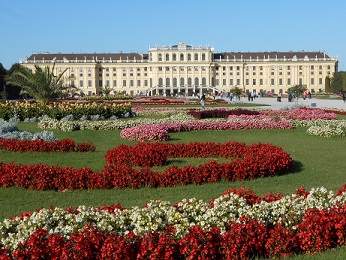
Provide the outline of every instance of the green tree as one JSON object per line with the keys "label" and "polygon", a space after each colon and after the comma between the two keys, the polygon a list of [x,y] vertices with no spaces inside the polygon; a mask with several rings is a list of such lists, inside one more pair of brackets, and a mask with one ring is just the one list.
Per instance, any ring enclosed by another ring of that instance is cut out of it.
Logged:
{"label": "green tree", "polygon": [[288,92],[294,94],[296,98],[297,101],[299,97],[303,97],[303,93],[307,91],[307,87],[303,85],[295,85],[295,86],[288,88]]}
{"label": "green tree", "polygon": [[20,66],[12,73],[6,77],[6,83],[21,87],[21,94],[26,93],[31,96],[35,98],[39,103],[46,104],[58,97],[61,92],[61,87],[63,83],[63,74],[68,70],[66,69],[58,76],[54,75],[55,63],[52,68],[46,66],[44,69],[36,65],[34,71],[28,69],[22,66]]}
{"label": "green tree", "polygon": [[113,89],[113,88],[108,85],[104,86],[102,89],[102,93],[106,98],[107,99],[109,98],[110,94]]}
{"label": "green tree", "polygon": [[329,76],[326,76],[325,81],[325,91],[326,93],[330,93],[331,91],[331,80]]}
{"label": "green tree", "polygon": [[334,93],[338,93],[342,90],[343,78],[343,72],[335,72],[331,81],[331,88]]}
{"label": "green tree", "polygon": [[244,91],[243,93],[243,89],[236,86],[232,88],[231,87],[230,92],[234,94],[234,96],[235,96],[239,97],[243,95]]}
{"label": "green tree", "polygon": [[5,77],[7,73],[6,69],[3,66],[1,62],[0,64],[0,91],[2,91],[2,89],[5,83]]}

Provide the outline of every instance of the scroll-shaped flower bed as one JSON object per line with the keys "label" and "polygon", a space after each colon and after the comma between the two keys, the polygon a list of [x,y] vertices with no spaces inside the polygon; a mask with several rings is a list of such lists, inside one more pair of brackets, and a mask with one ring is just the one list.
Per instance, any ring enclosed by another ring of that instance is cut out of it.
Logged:
{"label": "scroll-shaped flower bed", "polygon": [[[168,143],[139,143],[131,147],[130,146],[122,145],[107,152],[106,156],[106,160],[109,165],[104,168],[102,174],[115,174],[116,176],[113,181],[114,187],[127,187],[138,188],[144,186],[174,186],[188,184],[197,184],[218,182],[222,179],[229,181],[252,179],[260,177],[276,175],[287,173],[291,165],[292,160],[288,153],[281,148],[268,144],[264,144],[260,143],[247,146],[243,143],[233,142],[227,142],[223,144],[210,142],[204,143],[194,142],[189,144],[181,143],[176,144]],[[179,169],[175,166],[169,167],[162,173],[150,170],[148,167],[166,165],[168,157],[171,158],[188,157],[199,158],[214,158],[219,157],[230,158],[231,162],[218,163],[215,159],[198,166],[187,166]],[[146,166],[138,170],[133,168],[133,166]]]}
{"label": "scroll-shaped flower bed", "polygon": [[[133,146],[122,145],[107,152],[106,157],[107,164],[101,172],[93,172],[90,168],[77,169],[69,167],[38,165],[23,165],[11,163],[7,164],[0,162],[0,187],[18,186],[31,189],[48,190],[87,189],[133,188],[148,187],[161,187],[191,184],[214,183],[223,179],[229,181],[243,180],[283,174],[289,171],[292,161],[291,157],[282,148],[260,143],[247,146],[243,143],[229,142],[222,144],[209,142],[203,143],[174,144],[170,143],[139,143]],[[185,157],[196,157],[211,158],[220,157],[229,158],[230,162],[219,163],[214,160],[197,166],[188,166],[181,168],[175,166],[169,167],[162,173],[153,170],[148,167],[166,165],[168,157],[172,158]],[[143,167],[137,170],[134,166]]]}

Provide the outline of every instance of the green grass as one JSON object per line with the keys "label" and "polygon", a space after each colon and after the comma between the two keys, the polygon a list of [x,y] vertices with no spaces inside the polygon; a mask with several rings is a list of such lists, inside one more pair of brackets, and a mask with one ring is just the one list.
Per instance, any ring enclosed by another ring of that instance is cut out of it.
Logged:
{"label": "green grass", "polygon": [[[190,198],[194,197],[208,201],[213,198],[220,196],[223,192],[232,187],[238,188],[244,186],[253,190],[260,195],[272,192],[276,193],[291,194],[298,188],[302,186],[309,190],[313,187],[325,187],[329,190],[337,191],[346,182],[345,165],[345,140],[338,138],[325,138],[306,134],[306,128],[299,128],[292,130],[257,130],[235,131],[203,131],[171,133],[172,143],[193,141],[204,142],[210,141],[215,142],[237,141],[249,144],[261,142],[270,143],[281,147],[290,154],[294,161],[294,172],[278,177],[262,178],[250,181],[236,182],[232,183],[223,181],[215,184],[193,185],[163,188],[143,188],[135,190],[129,189],[95,190],[68,191],[62,192],[25,190],[21,188],[14,187],[6,189],[0,187],[0,220],[12,217],[26,211],[33,211],[39,208],[52,206],[63,207],[85,205],[97,206],[115,204],[119,202],[123,207],[142,206],[150,200],[157,199],[176,202],[184,198]],[[71,132],[53,131],[58,138],[71,138],[78,142],[92,141],[96,147],[96,151],[92,153],[19,153],[4,151],[0,151],[1,161],[28,164],[36,164],[40,163],[54,165],[72,166],[78,168],[89,167],[96,171],[100,171],[105,163],[104,155],[106,151],[122,143],[134,144],[134,142],[126,141],[120,138],[120,131],[81,131]],[[310,258],[306,256],[297,256],[296,259],[346,259],[345,246],[336,251],[332,249],[321,255],[315,255]],[[18,123],[19,129],[33,132],[42,131],[37,128],[37,123]],[[200,163],[197,159],[173,160],[180,167],[189,163],[193,164]]]}

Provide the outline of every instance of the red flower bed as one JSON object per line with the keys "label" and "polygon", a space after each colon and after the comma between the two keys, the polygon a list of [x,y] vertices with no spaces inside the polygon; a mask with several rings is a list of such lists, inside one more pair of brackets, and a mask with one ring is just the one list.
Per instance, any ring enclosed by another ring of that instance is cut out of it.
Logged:
{"label": "red flower bed", "polygon": [[[106,157],[107,164],[101,172],[92,172],[90,168],[77,169],[70,167],[35,165],[21,165],[0,163],[0,187],[6,187],[15,186],[33,189],[47,190],[84,189],[128,188],[176,186],[190,184],[214,183],[223,179],[229,181],[242,180],[284,174],[288,172],[292,162],[291,156],[281,148],[268,144],[254,144],[249,146],[235,142],[227,142],[223,144],[211,143],[195,143],[186,144],[158,143],[139,143],[132,147],[124,145],[107,152]],[[166,162],[168,156],[173,158],[182,157],[217,157],[232,158],[231,162],[219,163],[214,160],[198,166],[188,166],[181,168],[174,166],[166,168],[164,173],[153,171],[147,166],[162,165]],[[132,166],[145,166],[138,170],[131,167]]]}
{"label": "red flower bed", "polygon": [[4,150],[20,152],[38,151],[39,152],[74,152],[72,151],[84,152],[95,151],[95,146],[90,142],[80,143],[76,145],[74,140],[67,139],[63,139],[59,141],[49,142],[37,139],[32,141],[28,140],[1,139],[0,140],[0,150]]}
{"label": "red flower bed", "polygon": [[301,224],[299,224],[296,230],[288,230],[279,225],[267,226],[263,223],[251,218],[242,218],[237,222],[230,222],[225,233],[221,233],[219,228],[204,229],[198,226],[193,226],[189,229],[189,233],[178,239],[176,235],[176,230],[171,226],[162,231],[149,232],[143,235],[135,235],[131,230],[125,237],[113,232],[108,234],[89,224],[79,233],[75,232],[70,238],[66,239],[59,235],[49,234],[45,229],[39,229],[20,245],[18,249],[12,252],[4,248],[0,248],[0,259],[126,259],[244,259],[267,258],[280,258],[292,256],[296,254],[311,254],[339,246],[345,246],[346,224],[346,205],[337,205],[327,211],[315,209],[307,211]]}

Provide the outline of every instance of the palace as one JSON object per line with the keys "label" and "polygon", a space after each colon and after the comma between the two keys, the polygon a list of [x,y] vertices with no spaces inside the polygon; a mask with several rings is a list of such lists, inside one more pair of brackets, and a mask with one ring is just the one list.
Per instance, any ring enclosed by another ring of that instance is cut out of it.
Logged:
{"label": "palace", "polygon": [[295,52],[229,52],[215,53],[213,47],[188,45],[181,43],[176,45],[157,47],[149,47],[148,54],[138,53],[84,53],[79,54],[45,53],[33,54],[28,58],[20,60],[20,64],[32,70],[35,65],[42,66],[55,66],[55,76],[67,69],[64,75],[66,85],[70,84],[79,88],[80,94],[89,95],[102,95],[102,88],[109,87],[115,93],[151,95],[162,95],[167,96],[179,94],[188,95],[205,92],[209,93],[229,90],[236,86],[241,88],[246,92],[270,92],[274,94],[286,92],[288,88],[299,84],[306,85],[310,92],[324,90],[326,76],[333,77],[334,72],[337,72],[338,62],[337,58],[330,57],[324,52],[307,52],[303,51]]}

